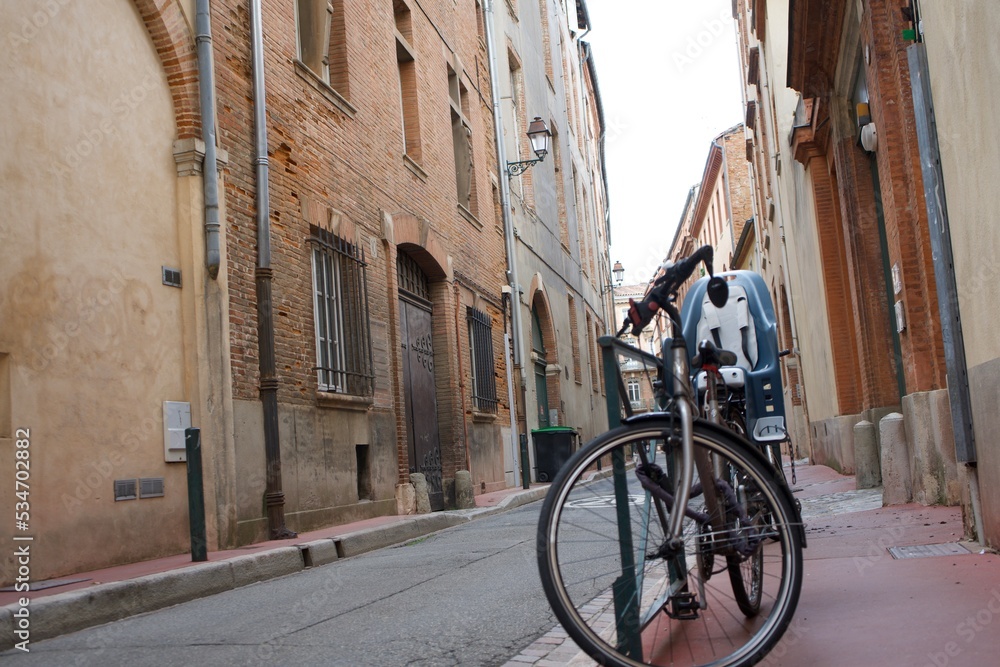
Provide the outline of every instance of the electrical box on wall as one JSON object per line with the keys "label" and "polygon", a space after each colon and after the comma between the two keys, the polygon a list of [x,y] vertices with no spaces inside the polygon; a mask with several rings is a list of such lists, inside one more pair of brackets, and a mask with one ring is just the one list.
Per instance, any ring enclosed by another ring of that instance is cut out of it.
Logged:
{"label": "electrical box on wall", "polygon": [[166,462],[186,462],[185,430],[191,426],[191,416],[190,403],[182,402],[164,401],[163,407],[164,450]]}

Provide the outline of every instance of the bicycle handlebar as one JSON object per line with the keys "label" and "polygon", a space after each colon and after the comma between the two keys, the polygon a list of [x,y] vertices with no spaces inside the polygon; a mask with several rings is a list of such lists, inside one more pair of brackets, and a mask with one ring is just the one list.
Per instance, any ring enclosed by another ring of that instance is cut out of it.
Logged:
{"label": "bicycle handlebar", "polygon": [[709,275],[713,276],[712,267],[714,252],[712,246],[704,245],[686,258],[665,269],[664,274],[654,280],[653,286],[639,303],[629,298],[629,310],[616,336],[620,337],[631,325],[631,334],[637,337],[652,319],[656,311],[669,306],[672,296],[676,291],[692,274],[700,262],[704,262]]}

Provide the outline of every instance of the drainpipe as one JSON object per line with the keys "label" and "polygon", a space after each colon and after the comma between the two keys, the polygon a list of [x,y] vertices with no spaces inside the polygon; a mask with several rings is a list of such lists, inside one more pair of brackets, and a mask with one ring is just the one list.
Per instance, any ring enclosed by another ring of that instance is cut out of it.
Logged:
{"label": "drainpipe", "polygon": [[464,436],[466,467],[470,474],[470,479],[472,474],[471,455],[469,448],[468,423],[465,414],[465,379],[461,349],[461,336],[460,319],[461,297],[459,285],[457,281],[453,284],[453,289],[455,304],[456,348],[458,360],[459,382],[459,387],[461,399],[461,414]]}
{"label": "drainpipe", "polygon": [[220,265],[219,208],[218,180],[214,110],[214,76],[212,62],[212,43],[209,4],[209,0],[197,0],[196,19],[196,37],[198,66],[200,113],[205,151],[203,163],[203,183],[206,251],[205,266],[212,280],[217,278]]}
{"label": "drainpipe", "polygon": [[[483,10],[489,63],[491,75],[491,91],[497,153],[497,163],[507,266],[507,274],[511,291],[511,331],[513,339],[514,365],[518,373],[518,394],[521,406],[525,406],[525,376],[522,347],[523,343],[521,318],[520,295],[516,257],[516,241],[510,211],[510,189],[507,171],[507,164],[501,108],[501,96],[497,54],[494,32],[493,0],[485,0]],[[519,438],[518,428],[512,416],[512,446],[517,451]],[[529,461],[519,461],[522,467],[529,465]],[[516,406],[512,403],[511,410],[516,410]],[[521,422],[520,427],[525,429],[525,424]]]}
{"label": "drainpipe", "polygon": [[252,73],[253,77],[253,108],[254,116],[256,181],[257,263],[255,274],[258,324],[258,348],[260,379],[259,389],[263,412],[266,471],[265,503],[271,539],[288,539],[298,536],[285,526],[278,425],[277,386],[272,297],[272,279],[269,216],[269,203],[267,141],[262,27],[261,22],[261,0],[250,0]]}

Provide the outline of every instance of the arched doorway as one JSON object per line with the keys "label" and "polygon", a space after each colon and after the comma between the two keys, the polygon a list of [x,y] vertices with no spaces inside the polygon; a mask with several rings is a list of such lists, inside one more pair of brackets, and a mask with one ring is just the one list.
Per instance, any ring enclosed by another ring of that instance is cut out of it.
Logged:
{"label": "arched doorway", "polygon": [[547,366],[547,354],[540,320],[537,307],[532,306],[531,314],[533,375],[535,383],[538,424],[538,428],[545,428],[550,426],[546,370]]}
{"label": "arched doorway", "polygon": [[436,511],[444,508],[441,455],[436,396],[432,326],[433,307],[430,296],[429,280],[426,274],[411,256],[400,250],[397,256],[397,269],[400,319],[400,338],[403,355],[404,402],[410,471],[424,474],[427,481],[431,509]]}

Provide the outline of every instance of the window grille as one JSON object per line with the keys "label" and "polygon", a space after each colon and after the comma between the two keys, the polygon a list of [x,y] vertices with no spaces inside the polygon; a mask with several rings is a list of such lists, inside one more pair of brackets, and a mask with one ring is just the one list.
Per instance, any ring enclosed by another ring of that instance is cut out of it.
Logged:
{"label": "window grille", "polygon": [[467,319],[469,331],[470,347],[470,353],[472,361],[472,384],[473,404],[476,410],[493,413],[497,412],[498,404],[496,393],[495,370],[492,337],[492,321],[488,313],[467,306]]}
{"label": "window grille", "polygon": [[417,263],[410,255],[400,252],[397,256],[397,279],[399,289],[428,303],[431,301],[429,283],[426,275]]}
{"label": "window grille", "polygon": [[364,252],[360,247],[313,225],[311,230],[314,307],[318,386],[320,390],[363,396],[372,396],[374,379]]}

